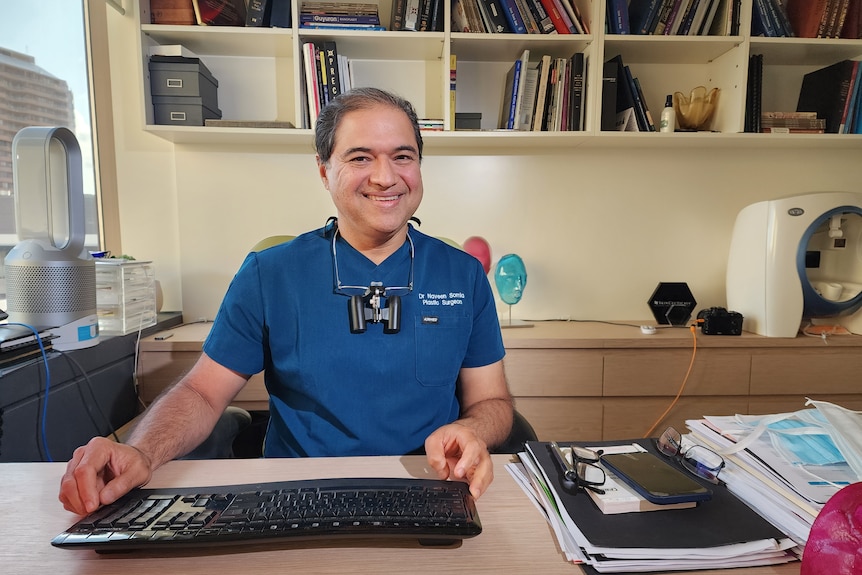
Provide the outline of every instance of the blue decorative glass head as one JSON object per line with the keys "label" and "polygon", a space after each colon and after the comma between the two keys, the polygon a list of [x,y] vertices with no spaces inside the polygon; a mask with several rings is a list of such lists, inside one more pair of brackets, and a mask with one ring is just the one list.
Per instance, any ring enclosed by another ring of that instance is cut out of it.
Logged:
{"label": "blue decorative glass head", "polygon": [[513,305],[518,303],[522,297],[524,289],[527,283],[527,274],[523,260],[516,254],[507,254],[500,259],[495,270],[495,285],[502,300],[509,305]]}

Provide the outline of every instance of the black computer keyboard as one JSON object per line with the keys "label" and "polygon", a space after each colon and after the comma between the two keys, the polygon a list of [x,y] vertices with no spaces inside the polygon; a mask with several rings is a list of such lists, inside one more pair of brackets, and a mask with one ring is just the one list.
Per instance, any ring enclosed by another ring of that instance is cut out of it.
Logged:
{"label": "black computer keyboard", "polygon": [[423,544],[444,545],[478,535],[482,529],[473,499],[465,483],[425,479],[343,478],[274,482],[199,488],[138,489],[84,518],[52,540],[52,545],[62,548],[104,551],[254,542],[351,537],[391,537],[416,539]]}

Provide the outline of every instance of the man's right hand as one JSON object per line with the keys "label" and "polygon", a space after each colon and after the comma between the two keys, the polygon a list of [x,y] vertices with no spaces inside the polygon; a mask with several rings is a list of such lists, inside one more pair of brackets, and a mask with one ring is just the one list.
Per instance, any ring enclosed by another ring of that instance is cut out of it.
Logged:
{"label": "man's right hand", "polygon": [[67,510],[83,515],[91,513],[102,506],[113,502],[134,488],[145,485],[152,477],[151,461],[144,453],[131,445],[121,444],[102,437],[95,437],[87,445],[77,448],[67,465],[65,473],[61,481],[59,499]]}

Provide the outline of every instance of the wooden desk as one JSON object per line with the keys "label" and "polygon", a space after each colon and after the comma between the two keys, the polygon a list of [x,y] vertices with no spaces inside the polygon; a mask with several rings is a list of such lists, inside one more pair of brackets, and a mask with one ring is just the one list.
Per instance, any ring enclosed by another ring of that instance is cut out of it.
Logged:
{"label": "wooden desk", "polygon": [[[542,440],[612,440],[643,436],[674,399],[691,365],[691,371],[679,402],[657,428],[656,435],[669,425],[685,430],[685,420],[710,415],[786,412],[804,408],[805,396],[837,403],[852,409],[862,409],[862,393],[857,378],[862,369],[862,335],[834,336],[825,342],[813,337],[771,338],[745,333],[740,336],[705,336],[697,332],[695,354],[693,334],[686,328],[660,328],[655,335],[642,335],[638,326],[649,321],[634,321],[627,325],[610,325],[603,322],[537,322],[534,327],[503,329],[506,373],[518,410],[528,418]],[[152,335],[141,341],[139,381],[142,400],[147,404],[195,363],[211,326],[210,322],[174,328],[172,338],[157,342]],[[235,403],[247,409],[267,409],[268,405],[262,377],[258,375],[241,392]]]}
{"label": "wooden desk", "polygon": [[[582,571],[566,562],[546,521],[503,467],[510,456],[494,455],[495,479],[487,493],[477,502],[484,533],[455,548],[425,548],[411,542],[396,543],[362,539],[339,542],[297,542],[276,546],[251,545],[200,550],[150,551],[111,555],[56,549],[49,541],[77,520],[77,516],[63,510],[56,497],[64,463],[0,463],[0,475],[3,479],[3,496],[0,500],[0,561],[4,575],[51,574],[115,575],[119,573],[180,573],[184,575],[223,573],[253,573],[257,575],[296,573],[334,574],[355,573],[405,573],[438,575],[448,573],[534,573],[571,575]],[[171,461],[155,473],[150,487],[211,485],[279,480],[353,476],[429,477],[424,457],[394,457]],[[703,575],[788,575],[799,572],[799,563],[788,565],[737,570],[701,571]]]}

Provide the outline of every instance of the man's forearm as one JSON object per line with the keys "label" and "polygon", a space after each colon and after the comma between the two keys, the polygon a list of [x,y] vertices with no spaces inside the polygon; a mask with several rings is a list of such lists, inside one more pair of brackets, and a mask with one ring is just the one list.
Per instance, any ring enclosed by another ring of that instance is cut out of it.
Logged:
{"label": "man's forearm", "polygon": [[513,421],[514,406],[512,398],[491,398],[477,402],[464,411],[460,419],[456,423],[468,426],[491,448],[503,444],[509,435]]}
{"label": "man's forearm", "polygon": [[159,467],[166,462],[190,452],[208,437],[221,414],[222,410],[217,410],[191,388],[180,382],[159,397],[148,409],[126,443],[138,449],[149,458],[153,470]]}

